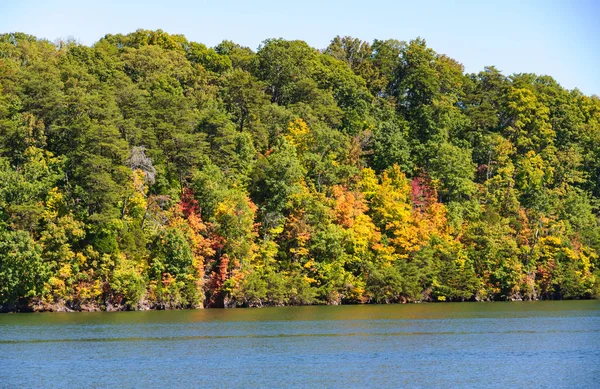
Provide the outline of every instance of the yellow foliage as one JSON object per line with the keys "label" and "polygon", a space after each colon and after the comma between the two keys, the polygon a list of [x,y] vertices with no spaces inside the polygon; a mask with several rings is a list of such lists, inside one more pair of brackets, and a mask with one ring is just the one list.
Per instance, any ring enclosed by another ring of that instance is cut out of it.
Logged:
{"label": "yellow foliage", "polygon": [[58,212],[59,208],[63,203],[63,195],[58,190],[58,188],[54,187],[49,191],[46,202],[46,206],[42,212],[42,218],[45,220],[50,220],[54,219],[58,217]]}
{"label": "yellow foliage", "polygon": [[313,142],[313,137],[311,132],[307,124],[306,124],[302,118],[298,118],[293,121],[289,123],[285,137],[288,142],[296,147],[297,151],[301,154],[308,150]]}
{"label": "yellow foliage", "polygon": [[58,273],[62,279],[66,279],[71,277],[72,275],[72,269],[70,264],[64,264],[60,269]]}

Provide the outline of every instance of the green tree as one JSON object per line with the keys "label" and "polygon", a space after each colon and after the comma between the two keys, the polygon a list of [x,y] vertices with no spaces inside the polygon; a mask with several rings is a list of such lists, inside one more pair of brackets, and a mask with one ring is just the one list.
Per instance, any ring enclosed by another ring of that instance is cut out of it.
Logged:
{"label": "green tree", "polygon": [[31,298],[40,296],[43,292],[44,285],[48,276],[48,270],[41,257],[41,247],[35,243],[29,234],[23,231],[7,231],[5,230],[0,232],[0,303],[5,304],[12,304],[23,298]]}

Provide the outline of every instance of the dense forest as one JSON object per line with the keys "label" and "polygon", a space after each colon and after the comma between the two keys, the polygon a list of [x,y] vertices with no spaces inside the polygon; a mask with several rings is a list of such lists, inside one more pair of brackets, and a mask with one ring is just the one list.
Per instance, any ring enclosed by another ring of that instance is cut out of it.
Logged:
{"label": "dense forest", "polygon": [[268,39],[255,51],[226,40],[214,48],[160,31],[139,30],[127,35],[107,35],[90,47],[71,41],[51,42],[21,33],[0,34],[0,309],[5,310],[89,310],[440,301],[598,298],[600,294],[600,229],[598,224],[600,191],[600,98],[564,89],[551,77],[524,73],[507,76],[491,66],[476,74],[465,74],[462,64],[429,48],[424,40],[376,40],[370,43],[351,37],[335,37],[327,48],[318,51],[302,41]]}

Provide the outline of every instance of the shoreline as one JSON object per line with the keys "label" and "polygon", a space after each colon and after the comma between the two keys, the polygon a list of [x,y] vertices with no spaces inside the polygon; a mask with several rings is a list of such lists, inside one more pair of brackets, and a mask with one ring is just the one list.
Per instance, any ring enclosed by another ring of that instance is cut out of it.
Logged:
{"label": "shoreline", "polygon": [[558,299],[521,299],[499,300],[490,299],[482,300],[446,301],[412,301],[381,303],[372,302],[364,303],[314,304],[282,304],[278,305],[274,304],[252,305],[228,305],[224,307],[205,307],[204,305],[193,307],[151,307],[146,305],[133,309],[124,305],[116,306],[109,304],[106,307],[99,304],[86,304],[78,306],[72,306],[66,303],[44,304],[46,305],[38,304],[23,306],[12,306],[10,307],[0,306],[0,314],[39,313],[79,313],[102,312],[126,312],[159,311],[180,311],[203,310],[254,309],[284,307],[332,306],[389,305],[435,304],[460,303],[506,303],[556,301],[598,301],[600,299],[592,297],[588,298]]}

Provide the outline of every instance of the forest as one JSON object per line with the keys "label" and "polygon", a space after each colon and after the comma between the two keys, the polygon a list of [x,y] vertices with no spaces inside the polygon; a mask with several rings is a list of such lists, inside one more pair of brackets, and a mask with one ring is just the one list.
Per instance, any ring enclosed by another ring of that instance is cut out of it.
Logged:
{"label": "forest", "polygon": [[563,88],[552,77],[525,73],[506,75],[492,66],[468,75],[459,62],[428,47],[424,39],[363,41],[352,37],[335,37],[325,49],[314,49],[301,40],[267,39],[255,51],[227,40],[212,48],[163,31],[139,30],[129,34],[108,34],[90,47],[71,40],[52,42],[22,33],[0,34],[0,311],[72,311],[281,306],[286,305],[525,300],[598,298],[600,294],[600,98]]}

